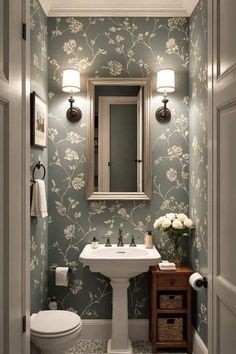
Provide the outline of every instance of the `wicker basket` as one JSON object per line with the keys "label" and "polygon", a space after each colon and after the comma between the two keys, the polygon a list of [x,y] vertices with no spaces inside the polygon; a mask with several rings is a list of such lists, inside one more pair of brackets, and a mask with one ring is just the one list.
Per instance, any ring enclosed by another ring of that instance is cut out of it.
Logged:
{"label": "wicker basket", "polygon": [[160,295],[160,309],[182,309],[183,307],[183,295]]}
{"label": "wicker basket", "polygon": [[157,328],[158,330],[158,341],[162,342],[165,341],[182,341],[183,339],[183,318],[177,317],[179,318],[175,318],[171,317],[173,318],[158,318]]}

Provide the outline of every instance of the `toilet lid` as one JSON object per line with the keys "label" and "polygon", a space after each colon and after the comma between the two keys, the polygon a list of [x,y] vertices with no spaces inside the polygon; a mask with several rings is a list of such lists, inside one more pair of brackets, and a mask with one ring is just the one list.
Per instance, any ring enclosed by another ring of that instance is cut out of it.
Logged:
{"label": "toilet lid", "polygon": [[70,331],[77,327],[81,324],[81,319],[78,315],[74,313],[69,311],[57,310],[44,310],[46,311],[41,311],[37,314],[33,314],[31,317],[31,331],[43,334],[57,334]]}

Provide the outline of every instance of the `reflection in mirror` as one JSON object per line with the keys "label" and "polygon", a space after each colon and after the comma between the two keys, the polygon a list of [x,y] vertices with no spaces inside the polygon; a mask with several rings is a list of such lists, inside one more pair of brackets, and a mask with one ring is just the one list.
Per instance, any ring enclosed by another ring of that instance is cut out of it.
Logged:
{"label": "reflection in mirror", "polygon": [[[88,163],[89,167],[88,172],[88,182],[92,180],[92,185],[87,199],[150,199],[145,192],[145,182],[147,184],[147,174],[144,168],[150,165],[145,159],[145,152],[148,161],[147,150],[149,151],[145,137],[149,140],[149,127],[147,114],[148,110],[149,100],[147,93],[147,80],[138,81],[126,80],[125,81],[114,79],[99,81],[103,79],[90,79],[90,119],[89,138],[93,137],[93,141],[90,141],[89,148],[94,150],[88,154]],[[91,83],[91,81],[96,81],[97,84]]]}
{"label": "reflection in mirror", "polygon": [[97,86],[95,89],[95,118],[94,116],[95,131],[94,158],[95,156],[94,187],[95,191],[104,192],[143,192],[142,172],[143,162],[143,144],[142,140],[143,122],[143,95],[141,86]]}

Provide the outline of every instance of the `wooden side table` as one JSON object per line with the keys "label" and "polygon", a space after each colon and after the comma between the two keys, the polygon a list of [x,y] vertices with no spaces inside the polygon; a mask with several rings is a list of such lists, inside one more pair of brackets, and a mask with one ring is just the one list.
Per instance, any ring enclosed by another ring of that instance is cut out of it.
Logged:
{"label": "wooden side table", "polygon": [[192,289],[189,283],[189,278],[193,271],[191,268],[185,266],[177,267],[176,271],[161,271],[158,266],[150,267],[151,275],[151,300],[150,323],[149,333],[153,348],[153,351],[157,353],[159,349],[163,348],[166,349],[170,348],[175,349],[184,349],[188,354],[192,354],[192,319],[191,317]]}

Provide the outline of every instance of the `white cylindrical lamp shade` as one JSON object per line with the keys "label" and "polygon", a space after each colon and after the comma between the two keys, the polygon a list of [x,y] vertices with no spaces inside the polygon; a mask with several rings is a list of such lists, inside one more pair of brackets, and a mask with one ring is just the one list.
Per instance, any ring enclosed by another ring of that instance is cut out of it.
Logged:
{"label": "white cylindrical lamp shade", "polygon": [[76,69],[65,69],[64,71],[63,69],[62,87],[62,91],[71,93],[70,92],[74,93],[76,92],[80,92],[80,72]]}
{"label": "white cylindrical lamp shade", "polygon": [[162,69],[157,72],[157,92],[162,93],[173,93],[175,90],[175,71],[172,69]]}

